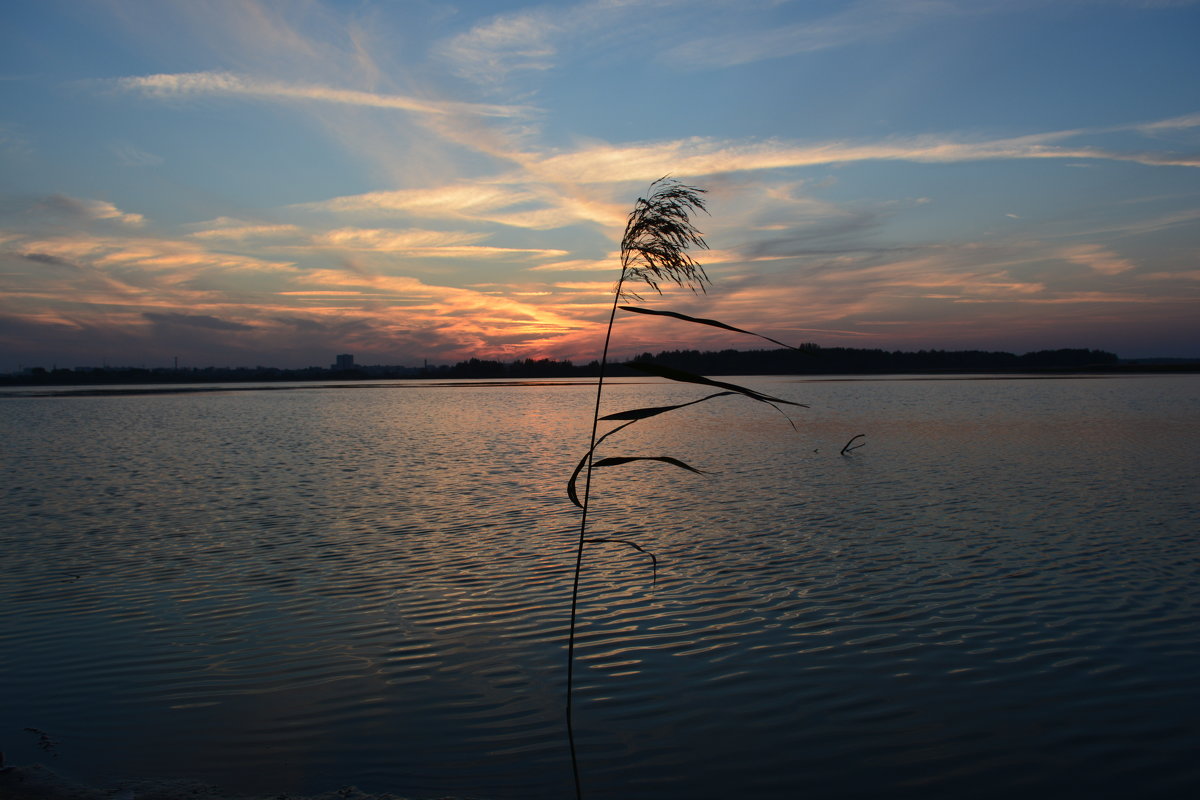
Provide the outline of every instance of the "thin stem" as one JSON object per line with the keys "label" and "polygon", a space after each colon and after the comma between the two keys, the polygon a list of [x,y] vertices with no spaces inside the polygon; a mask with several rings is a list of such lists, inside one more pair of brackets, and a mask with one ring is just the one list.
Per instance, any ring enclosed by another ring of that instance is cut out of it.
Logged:
{"label": "thin stem", "polygon": [[618,303],[621,297],[621,288],[625,278],[624,266],[615,291],[600,362],[592,427],[587,458],[582,504],[582,512],[572,592],[567,653],[566,724],[573,771],[576,799],[581,800],[582,796],[580,774],[573,729],[573,690],[574,658],[578,601],[589,504],[593,456],[596,444],[603,386],[610,342]]}
{"label": "thin stem", "polygon": [[[590,443],[586,458],[586,474],[581,508],[582,512],[572,592],[567,654],[566,722],[577,800],[582,800],[581,780],[573,729],[574,658],[578,604],[594,458],[607,358],[617,309],[625,290],[626,280],[642,280],[659,294],[659,281],[668,280],[680,286],[702,290],[707,279],[702,267],[683,252],[690,246],[706,247],[703,238],[690,222],[688,210],[704,210],[703,190],[681,184],[668,176],[652,183],[649,199],[639,198],[629,217],[621,243],[621,270],[616,285],[600,362]],[[568,493],[573,502],[578,502],[574,488],[578,467],[568,483]]]}

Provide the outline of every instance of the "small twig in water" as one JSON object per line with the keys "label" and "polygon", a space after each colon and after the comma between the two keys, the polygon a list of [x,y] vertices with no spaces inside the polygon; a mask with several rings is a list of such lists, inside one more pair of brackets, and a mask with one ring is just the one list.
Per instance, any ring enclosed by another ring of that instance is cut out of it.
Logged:
{"label": "small twig in water", "polygon": [[851,438],[844,446],[840,452],[843,456],[865,445],[865,442],[861,443],[857,445],[851,446],[858,438],[865,438],[865,434],[858,434]]}

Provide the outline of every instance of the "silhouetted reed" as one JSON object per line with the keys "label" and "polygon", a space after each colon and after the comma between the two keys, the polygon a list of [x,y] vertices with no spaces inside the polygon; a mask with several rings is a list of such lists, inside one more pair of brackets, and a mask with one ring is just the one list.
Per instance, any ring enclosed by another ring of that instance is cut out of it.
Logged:
{"label": "silhouetted reed", "polygon": [[[621,271],[614,288],[614,299],[606,331],[599,371],[589,447],[568,480],[567,491],[570,500],[582,510],[572,592],[567,652],[566,721],[577,799],[582,797],[580,771],[574,738],[573,717],[574,659],[579,591],[585,545],[594,544],[621,544],[650,556],[656,581],[657,557],[632,540],[608,537],[588,538],[587,528],[593,469],[644,461],[655,461],[700,474],[705,472],[674,457],[663,455],[615,456],[594,459],[598,445],[639,421],[720,397],[738,395],[779,408],[780,404],[804,406],[731,383],[713,380],[696,374],[643,361],[629,362],[625,366],[656,377],[720,389],[699,399],[672,405],[632,409],[600,416],[608,354],[617,310],[666,317],[761,338],[787,348],[782,342],[714,320],[673,312],[620,304],[622,300],[643,300],[632,288],[642,283],[661,295],[661,284],[668,283],[702,293],[710,282],[702,266],[687,253],[689,247],[707,248],[701,233],[692,222],[694,212],[707,212],[703,196],[704,191],[665,177],[651,184],[648,198],[639,198],[630,214],[621,244]],[[623,423],[598,436],[600,421],[618,421]],[[583,475],[582,497],[578,489],[578,478]]]}

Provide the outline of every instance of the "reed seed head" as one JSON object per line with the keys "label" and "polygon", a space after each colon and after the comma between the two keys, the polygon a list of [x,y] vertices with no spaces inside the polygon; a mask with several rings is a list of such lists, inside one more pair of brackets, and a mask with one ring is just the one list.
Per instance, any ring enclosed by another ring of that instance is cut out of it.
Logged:
{"label": "reed seed head", "polygon": [[708,248],[701,233],[692,222],[691,215],[696,211],[708,212],[702,195],[706,190],[690,186],[666,176],[651,184],[649,197],[638,199],[628,219],[621,245],[622,273],[616,289],[619,298],[642,299],[626,285],[641,281],[661,295],[660,282],[667,282],[696,291],[705,291],[705,284],[711,283],[702,266],[687,253],[689,247]]}

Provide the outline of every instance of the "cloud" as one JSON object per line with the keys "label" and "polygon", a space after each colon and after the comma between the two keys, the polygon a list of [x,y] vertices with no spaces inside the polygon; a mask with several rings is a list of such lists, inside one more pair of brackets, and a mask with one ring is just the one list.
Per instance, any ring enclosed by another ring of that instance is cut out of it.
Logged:
{"label": "cloud", "polygon": [[132,167],[150,167],[162,165],[165,161],[163,157],[144,151],[131,144],[125,143],[119,143],[111,146],[112,151],[121,165]]}
{"label": "cloud", "polygon": [[[493,357],[503,354],[526,356],[531,342],[548,342],[559,335],[591,328],[594,322],[555,308],[553,303],[545,303],[546,292],[512,297],[474,289],[428,284],[408,276],[361,275],[339,270],[317,270],[304,277],[304,284],[310,287],[327,285],[332,291],[307,290],[308,303],[300,306],[307,314],[339,319],[361,318],[370,320],[377,335],[384,337],[417,330],[426,352],[446,352],[461,357],[484,354]],[[345,296],[350,291],[361,293],[353,297]]]}
{"label": "cloud", "polygon": [[241,242],[253,239],[292,237],[303,234],[303,229],[295,224],[263,224],[249,223],[226,217],[222,217],[203,224],[209,227],[187,234],[192,238],[204,240],[225,240]]}
{"label": "cloud", "polygon": [[22,237],[7,244],[14,253],[26,258],[32,255],[42,259],[54,259],[103,271],[118,268],[148,273],[171,273],[177,280],[205,273],[234,272],[267,274],[292,272],[295,268],[292,262],[270,260],[249,255],[211,251],[194,242],[138,236],[99,236],[78,233],[69,235]]}
{"label": "cloud", "polygon": [[1188,271],[1168,272],[1159,272],[1146,274],[1142,276],[1147,279],[1154,280],[1189,280],[1200,281],[1200,270],[1192,270]]}
{"label": "cloud", "polygon": [[91,220],[112,220],[129,227],[142,227],[146,221],[142,214],[123,212],[111,202],[91,199],[78,199],[59,194],[46,197],[41,204],[45,208],[73,217]]}
{"label": "cloud", "polygon": [[695,67],[713,68],[726,67],[846,46],[893,36],[929,21],[939,21],[951,14],[964,13],[967,9],[959,3],[935,0],[869,0],[847,4],[834,13],[801,22],[766,28],[758,26],[743,30],[733,29],[695,38],[667,50],[662,60],[675,64],[683,63]]}
{"label": "cloud", "polygon": [[487,234],[413,229],[399,231],[386,229],[341,228],[318,235],[313,240],[316,245],[339,248],[391,252],[413,251],[473,243],[485,238]]}
{"label": "cloud", "polygon": [[777,3],[740,3],[733,14],[725,3],[675,0],[596,0],[568,5],[547,6],[500,14],[438,44],[433,50],[457,76],[494,89],[515,75],[549,72],[563,53],[577,61],[581,52],[603,53],[617,41],[676,69],[723,67],[827,49],[892,36],[930,20],[936,21],[965,10],[949,0],[859,0],[833,13],[799,22],[781,25],[771,16]]}
{"label": "cloud", "polygon": [[425,189],[409,190],[378,191],[335,198],[322,202],[303,204],[295,207],[338,212],[366,212],[381,213],[404,212],[418,216],[477,218],[490,212],[532,201],[539,197],[535,192],[502,186],[472,183],[463,183]]}
{"label": "cloud", "polygon": [[345,250],[377,252],[446,258],[494,258],[518,255],[544,258],[565,256],[569,252],[562,250],[482,246],[472,244],[486,238],[487,234],[456,231],[439,231],[415,229],[407,230],[340,228],[313,237],[314,246]]}
{"label": "cloud", "polygon": [[739,3],[734,14],[725,3],[675,0],[596,0],[572,5],[546,6],[498,15],[437,45],[433,50],[458,76],[493,89],[520,73],[544,73],[554,69],[561,54],[578,59],[580,52],[602,52],[617,40],[673,68],[720,68],[852,45],[891,37],[923,24],[944,20],[947,16],[1001,10],[1002,4],[966,4],[943,0],[864,0],[839,6],[835,12],[793,23],[780,24],[772,16],[777,3]]}
{"label": "cloud", "polygon": [[[524,301],[543,299],[545,292],[514,296],[424,283],[412,277],[368,274],[349,269],[271,270],[271,263],[236,254],[207,252],[196,243],[77,235],[35,239],[5,236],[7,249],[0,257],[48,267],[79,264],[68,273],[47,270],[5,271],[9,278],[0,306],[0,314],[13,318],[18,329],[42,332],[28,341],[60,342],[86,362],[92,352],[106,353],[100,343],[126,342],[118,352],[151,353],[161,360],[178,354],[191,363],[216,363],[226,358],[243,363],[265,349],[287,359],[334,347],[379,354],[382,363],[405,363],[413,354],[460,359],[480,353],[526,355],[531,344],[592,323]],[[431,231],[403,243],[380,238],[395,231],[335,231],[342,243],[382,248],[454,241]],[[237,281],[219,281],[223,268],[241,267],[228,275]]]}
{"label": "cloud", "polygon": [[188,242],[149,239],[127,240],[102,242],[104,253],[93,261],[98,266],[127,265],[146,270],[193,274],[206,273],[217,271],[244,272],[291,272],[295,266],[290,262],[269,260],[252,256],[208,250]]}
{"label": "cloud", "polygon": [[302,204],[292,207],[301,210],[367,215],[408,215],[425,218],[493,223],[522,229],[549,230],[581,222],[592,222],[611,227],[623,224],[625,212],[621,206],[586,197],[560,184],[531,181],[527,183],[518,178],[468,184],[453,184],[422,189],[379,191],[333,198],[325,201]]}
{"label": "cloud", "polygon": [[27,138],[21,134],[16,126],[8,123],[0,123],[0,153],[9,158],[21,161],[27,160],[34,154]]}
{"label": "cloud", "polygon": [[51,266],[60,266],[78,270],[78,266],[69,260],[56,255],[34,251],[21,253],[20,256],[29,261],[39,264]]}
{"label": "cloud", "polygon": [[147,319],[159,325],[192,327],[209,330],[232,331],[245,331],[252,330],[253,326],[221,319],[207,315],[198,315],[172,312],[168,313],[146,312],[142,315]]}
{"label": "cloud", "polygon": [[608,271],[612,272],[619,263],[619,253],[615,253],[603,259],[573,259],[565,261],[557,261],[525,268],[530,272],[547,271],[561,271],[572,272],[581,271],[585,272]]}
{"label": "cloud", "polygon": [[[844,164],[868,161],[904,161],[920,163],[951,163],[993,160],[1091,159],[1135,162],[1147,165],[1200,167],[1200,156],[1182,156],[1165,153],[1125,152],[1086,146],[1055,146],[1051,142],[1081,135],[1079,131],[1061,131],[1022,137],[979,141],[958,140],[950,137],[922,136],[861,143],[838,141],[805,145],[774,140],[748,143],[698,137],[643,144],[618,145],[598,144],[587,148],[527,161],[526,169],[546,179],[590,184],[654,180],[666,174],[692,178],[732,172],[770,170]],[[512,180],[523,179],[518,173]]]}
{"label": "cloud", "polygon": [[1138,236],[1165,230],[1179,226],[1190,226],[1200,220],[1200,208],[1189,208],[1157,216],[1139,219],[1121,216],[1119,221],[1097,226],[1074,230],[1064,235],[1072,237],[1081,236],[1109,235]]}
{"label": "cloud", "polygon": [[1132,125],[1126,128],[1149,134],[1155,134],[1166,131],[1182,130],[1200,127],[1200,113],[1194,113],[1152,122]]}
{"label": "cloud", "polygon": [[196,95],[243,96],[279,101],[300,101],[397,110],[434,115],[472,115],[490,117],[515,117],[529,112],[523,107],[430,100],[309,84],[293,84],[267,79],[258,79],[227,72],[196,72],[126,77],[117,80],[117,86],[128,91],[139,92],[150,97],[163,99]]}
{"label": "cloud", "polygon": [[[555,67],[561,52],[577,59],[580,52],[600,50],[618,40],[627,47],[640,48],[644,42],[647,51],[653,51],[656,43],[661,50],[661,39],[672,35],[683,19],[688,25],[706,19],[702,0],[591,0],[573,4],[553,4],[497,15],[435,45],[433,54],[448,64],[453,74],[489,88],[497,88],[514,74],[547,72]],[[677,13],[680,6],[687,8],[687,16]]]}
{"label": "cloud", "polygon": [[[447,230],[344,227],[318,232],[292,224],[243,224],[228,217],[210,222],[219,226],[189,233],[189,238],[242,245],[259,240],[286,239],[291,241],[275,243],[267,242],[262,246],[295,254],[331,250],[346,253],[381,253],[419,257],[485,259],[512,257],[557,258],[569,255],[568,251],[556,249],[500,247],[476,244],[488,238],[488,233]],[[205,252],[213,258],[225,259],[224,255],[216,256],[214,252],[176,245],[186,253]]]}
{"label": "cloud", "polygon": [[496,84],[515,71],[545,71],[552,67],[557,50],[551,39],[564,29],[549,10],[542,9],[499,16],[439,45],[436,50],[441,57],[451,62],[455,73],[461,77],[483,84]]}
{"label": "cloud", "polygon": [[1115,275],[1135,269],[1136,265],[1133,261],[1122,257],[1102,245],[1094,244],[1083,244],[1059,250],[1058,256],[1068,261],[1088,267],[1098,273],[1108,275]]}

